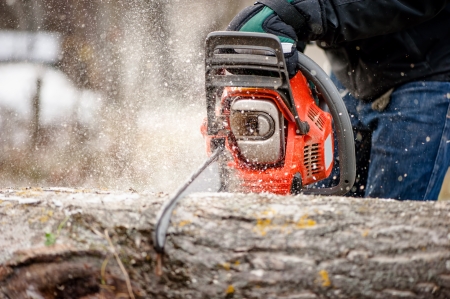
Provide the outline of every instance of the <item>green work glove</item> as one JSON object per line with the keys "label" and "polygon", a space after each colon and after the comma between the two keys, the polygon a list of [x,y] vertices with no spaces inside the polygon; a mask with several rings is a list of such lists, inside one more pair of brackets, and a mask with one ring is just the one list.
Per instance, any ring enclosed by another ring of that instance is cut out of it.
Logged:
{"label": "green work glove", "polygon": [[298,42],[298,35],[303,36],[302,31],[306,31],[306,20],[293,4],[294,0],[274,0],[272,1],[266,1],[256,2],[254,6],[247,7],[238,14],[230,23],[227,30],[232,31],[258,32],[263,33],[270,33],[278,36],[282,45],[285,56],[288,72],[291,77],[295,75],[298,56],[298,51],[303,51],[306,45],[304,41]]}

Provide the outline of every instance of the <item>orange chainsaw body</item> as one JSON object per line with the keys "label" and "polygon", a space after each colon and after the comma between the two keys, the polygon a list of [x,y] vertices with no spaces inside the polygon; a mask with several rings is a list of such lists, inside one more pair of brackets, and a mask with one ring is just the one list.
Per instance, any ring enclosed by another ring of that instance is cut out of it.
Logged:
{"label": "orange chainsaw body", "polygon": [[[222,116],[225,121],[224,127],[225,135],[219,136],[210,136],[206,134],[206,122],[202,127],[202,132],[206,140],[207,150],[210,155],[211,138],[225,138],[225,145],[227,150],[231,155],[232,159],[227,162],[227,166],[239,182],[239,191],[256,193],[265,192],[280,194],[290,194],[294,175],[301,176],[301,185],[305,186],[321,180],[329,176],[333,165],[333,155],[334,143],[332,129],[332,116],[318,107],[306,78],[299,71],[290,81],[295,105],[299,118],[309,123],[309,133],[302,135],[298,134],[294,117],[276,90],[267,88],[239,87],[225,87],[222,94],[221,105],[216,112],[217,116]],[[229,106],[231,101],[240,98],[259,100],[271,100],[281,112],[285,120],[284,136],[285,142],[284,156],[275,163],[267,164],[249,163],[243,158],[230,126],[229,116],[230,112]]]}

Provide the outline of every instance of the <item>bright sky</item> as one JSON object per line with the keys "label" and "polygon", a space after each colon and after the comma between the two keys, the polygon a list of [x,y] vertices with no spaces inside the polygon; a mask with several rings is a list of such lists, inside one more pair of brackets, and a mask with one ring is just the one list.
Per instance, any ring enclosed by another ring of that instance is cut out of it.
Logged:
{"label": "bright sky", "polygon": [[66,120],[75,112],[78,120],[84,123],[90,123],[100,107],[101,100],[99,95],[94,92],[86,90],[78,90],[62,72],[52,68],[40,65],[28,63],[10,63],[0,65],[0,109],[6,108],[15,112],[22,119],[30,119],[32,110],[32,100],[36,92],[36,83],[38,78],[41,77],[41,124],[49,124]]}

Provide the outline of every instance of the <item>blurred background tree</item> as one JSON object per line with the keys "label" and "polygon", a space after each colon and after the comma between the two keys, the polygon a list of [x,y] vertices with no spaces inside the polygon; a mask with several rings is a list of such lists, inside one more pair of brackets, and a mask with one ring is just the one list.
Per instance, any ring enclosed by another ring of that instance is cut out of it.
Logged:
{"label": "blurred background tree", "polygon": [[[53,185],[116,188],[132,188],[156,191],[170,191],[204,158],[204,151],[199,129],[204,113],[203,80],[203,42],[208,32],[223,29],[237,12],[253,1],[211,0],[186,1],[150,0],[115,1],[93,0],[0,0],[0,35],[15,49],[18,37],[26,33],[26,47],[33,47],[34,33],[48,33],[58,38],[59,52],[56,61],[43,63],[27,56],[21,58],[5,56],[0,62],[0,139],[2,146],[0,157],[0,184],[4,186]],[[16,93],[8,88],[12,81],[22,90],[30,91],[20,98],[10,97]],[[70,109],[56,111],[58,117],[48,120],[45,115],[52,109],[58,109],[58,104],[65,103]],[[67,91],[51,79],[51,72],[56,72],[66,80]],[[47,100],[56,89],[61,90],[55,100]],[[89,121],[82,121],[89,114],[93,114]],[[24,80],[33,72],[32,80]],[[19,74],[12,79],[12,72]]]}

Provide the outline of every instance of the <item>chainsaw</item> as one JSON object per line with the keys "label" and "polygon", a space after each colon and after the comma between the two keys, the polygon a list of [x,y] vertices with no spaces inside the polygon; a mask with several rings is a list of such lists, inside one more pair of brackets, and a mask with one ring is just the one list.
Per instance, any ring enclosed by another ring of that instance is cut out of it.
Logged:
{"label": "chainsaw", "polygon": [[[205,67],[206,119],[201,127],[209,157],[204,163],[174,195],[164,204],[157,218],[154,240],[154,249],[162,255],[171,215],[176,203],[187,194],[202,190],[202,185],[212,191],[287,194],[343,195],[349,191],[354,184],[356,170],[354,140],[349,116],[338,91],[324,71],[308,57],[299,52],[296,75],[290,78],[287,69],[282,46],[278,38],[270,33],[228,32],[211,32],[206,39]],[[334,165],[335,138],[338,146],[340,178],[336,186],[325,188],[312,187],[319,181],[329,177]]]}

